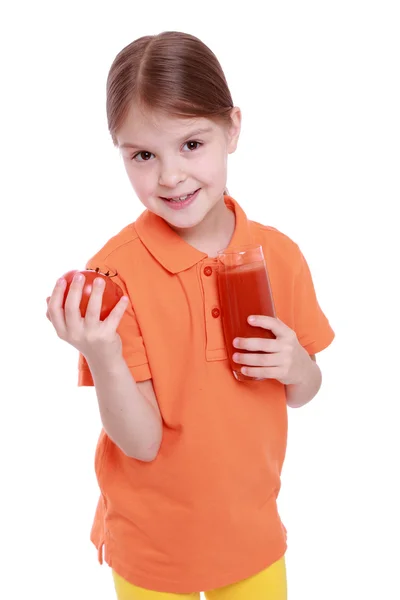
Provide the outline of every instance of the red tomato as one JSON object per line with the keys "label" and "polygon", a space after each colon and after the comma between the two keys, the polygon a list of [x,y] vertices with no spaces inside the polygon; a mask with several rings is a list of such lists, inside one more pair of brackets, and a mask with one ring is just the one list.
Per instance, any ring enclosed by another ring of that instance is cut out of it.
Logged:
{"label": "red tomato", "polygon": [[105,287],[103,292],[101,313],[100,314],[100,320],[102,321],[107,318],[112,310],[124,294],[120,287],[114,282],[113,282],[111,277],[99,272],[91,270],[73,270],[66,273],[63,277],[67,282],[66,288],[64,293],[63,308],[64,308],[70,285],[75,274],[79,272],[85,276],[85,281],[82,293],[82,297],[80,305],[80,309],[82,317],[85,317],[87,306],[92,290],[92,284],[96,278],[102,278],[105,282]]}

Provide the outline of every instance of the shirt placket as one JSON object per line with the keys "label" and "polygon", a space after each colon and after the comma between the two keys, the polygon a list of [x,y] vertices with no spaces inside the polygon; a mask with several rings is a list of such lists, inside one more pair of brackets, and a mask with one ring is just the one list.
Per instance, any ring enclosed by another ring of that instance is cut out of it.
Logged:
{"label": "shirt placket", "polygon": [[204,311],[206,334],[206,359],[210,361],[215,360],[222,360],[227,358],[227,354],[225,344],[221,316],[221,310],[218,287],[217,259],[208,258],[201,262],[200,267],[200,276],[203,290],[204,306]]}

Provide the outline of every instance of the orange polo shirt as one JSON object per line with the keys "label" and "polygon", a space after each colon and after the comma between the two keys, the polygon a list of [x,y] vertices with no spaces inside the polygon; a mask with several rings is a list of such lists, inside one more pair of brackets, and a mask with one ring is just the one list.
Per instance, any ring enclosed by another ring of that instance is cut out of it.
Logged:
{"label": "orange polo shirt", "polygon": [[[284,555],[287,545],[285,528],[278,514],[277,503],[287,438],[287,409],[284,385],[275,380],[245,383],[236,381],[230,370],[220,317],[215,258],[210,258],[185,242],[158,216],[146,210],[132,223],[111,239],[88,263],[88,268],[113,269],[118,272],[117,280],[131,301],[118,330],[122,339],[124,357],[136,382],[152,378],[163,421],[163,439],[157,458],[149,464],[126,456],[102,430],[96,451],[95,468],[101,493],[91,534],[91,539],[110,566],[125,579],[138,586],[156,591],[184,593],[214,589],[249,577],[264,569]],[[331,344],[334,334],[318,303],[307,264],[297,245],[278,230],[250,221],[233,197],[225,196],[225,203],[236,215],[236,224],[231,246],[257,242],[262,243],[278,317],[296,332],[300,342],[311,355]],[[79,355],[79,385],[94,385],[86,361]]]}

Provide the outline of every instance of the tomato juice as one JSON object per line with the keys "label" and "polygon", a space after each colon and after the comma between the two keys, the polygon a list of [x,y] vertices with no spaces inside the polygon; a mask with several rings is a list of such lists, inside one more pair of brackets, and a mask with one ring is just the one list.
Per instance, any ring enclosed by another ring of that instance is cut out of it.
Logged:
{"label": "tomato juice", "polygon": [[247,320],[250,315],[276,316],[268,274],[264,261],[256,262],[233,266],[220,265],[218,277],[222,320],[229,362],[234,375],[237,379],[242,381],[255,379],[241,374],[241,365],[233,361],[232,356],[235,352],[248,353],[244,348],[239,350],[233,346],[233,341],[236,337],[247,338],[255,338],[253,337],[275,339],[275,335],[271,331],[258,327],[251,326]]}

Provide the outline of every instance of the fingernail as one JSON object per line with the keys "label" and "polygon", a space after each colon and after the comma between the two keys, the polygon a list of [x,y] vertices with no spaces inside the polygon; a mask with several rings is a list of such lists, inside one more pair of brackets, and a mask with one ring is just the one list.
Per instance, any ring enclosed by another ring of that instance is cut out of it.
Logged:
{"label": "fingernail", "polygon": [[63,278],[61,278],[57,280],[57,285],[62,286],[66,283],[66,280]]}
{"label": "fingernail", "polygon": [[236,337],[233,341],[233,345],[235,346],[239,346],[239,339],[237,338]]}
{"label": "fingernail", "polygon": [[251,323],[256,321],[256,317],[254,316],[250,316],[249,318],[248,316],[248,321]]}
{"label": "fingernail", "polygon": [[82,281],[83,277],[83,275],[78,273],[79,274],[75,274],[74,279],[74,281],[78,282]]}

